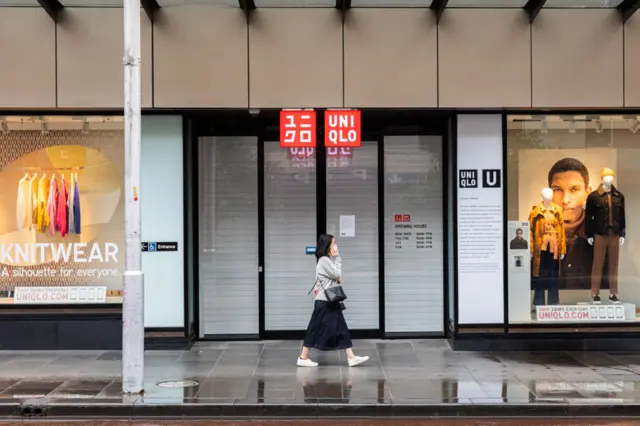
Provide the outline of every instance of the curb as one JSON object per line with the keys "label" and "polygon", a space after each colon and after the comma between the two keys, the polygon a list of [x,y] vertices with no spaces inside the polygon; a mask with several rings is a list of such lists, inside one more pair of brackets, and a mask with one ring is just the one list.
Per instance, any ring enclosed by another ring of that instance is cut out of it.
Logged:
{"label": "curb", "polygon": [[316,404],[302,403],[236,403],[232,401],[221,403],[166,403],[160,404],[115,402],[111,403],[83,401],[53,402],[26,401],[22,403],[0,403],[0,418],[78,419],[89,418],[130,418],[143,419],[166,418],[229,419],[320,419],[343,418],[353,419],[360,418],[508,418],[585,418],[640,417],[640,404],[636,403],[610,405],[610,404],[511,403],[495,404],[422,404],[418,403],[396,404],[334,404],[320,403]]}

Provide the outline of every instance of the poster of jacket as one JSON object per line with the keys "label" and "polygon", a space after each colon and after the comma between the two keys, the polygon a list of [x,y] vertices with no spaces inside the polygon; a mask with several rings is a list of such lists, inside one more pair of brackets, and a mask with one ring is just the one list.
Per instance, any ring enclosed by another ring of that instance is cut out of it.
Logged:
{"label": "poster of jacket", "polygon": [[29,295],[46,293],[47,297],[37,297],[44,303],[55,294],[84,294],[80,288],[106,288],[106,302],[121,302],[124,255],[124,204],[122,186],[124,158],[124,137],[122,120],[115,117],[93,117],[96,121],[90,123],[70,117],[53,117],[22,120],[19,127],[15,121],[18,117],[8,118],[9,131],[0,134],[0,184],[4,190],[0,193],[0,302],[17,304],[16,293],[22,294],[26,292],[15,288],[29,289]]}

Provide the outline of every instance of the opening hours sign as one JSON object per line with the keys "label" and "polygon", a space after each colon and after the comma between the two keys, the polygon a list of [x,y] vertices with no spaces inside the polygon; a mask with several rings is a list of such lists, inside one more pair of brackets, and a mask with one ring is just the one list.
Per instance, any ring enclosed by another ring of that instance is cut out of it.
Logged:
{"label": "opening hours sign", "polygon": [[280,146],[284,148],[303,148],[316,146],[316,112],[310,109],[308,110],[281,110],[280,115]]}

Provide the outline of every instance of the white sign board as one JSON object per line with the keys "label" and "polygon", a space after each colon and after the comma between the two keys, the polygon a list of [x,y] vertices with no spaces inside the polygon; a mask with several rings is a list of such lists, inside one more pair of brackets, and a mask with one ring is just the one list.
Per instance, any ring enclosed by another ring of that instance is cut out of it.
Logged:
{"label": "white sign board", "polygon": [[600,321],[622,321],[626,319],[625,314],[625,307],[621,304],[617,305],[570,305],[548,306],[537,306],[536,310],[538,322],[577,322]]}
{"label": "white sign board", "polygon": [[509,312],[509,322],[531,322],[531,262],[529,222],[509,221],[506,245],[508,253],[508,260]]}
{"label": "white sign board", "polygon": [[483,114],[464,115],[458,115],[457,124],[457,188],[458,296],[458,319],[460,324],[495,324],[504,322],[504,257],[502,163],[502,116],[498,114],[487,115]]}
{"label": "white sign board", "polygon": [[106,303],[106,287],[81,287],[15,287],[14,304],[28,305],[45,304],[101,304]]}
{"label": "white sign board", "polygon": [[340,237],[355,237],[355,215],[340,215]]}

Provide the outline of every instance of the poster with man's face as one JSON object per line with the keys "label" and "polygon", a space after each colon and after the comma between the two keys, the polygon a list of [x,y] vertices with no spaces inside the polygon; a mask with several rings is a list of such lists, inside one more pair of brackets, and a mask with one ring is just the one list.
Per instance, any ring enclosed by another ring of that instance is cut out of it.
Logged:
{"label": "poster with man's face", "polygon": [[[525,226],[517,227],[514,232],[510,223],[510,230],[509,228],[510,233],[513,237],[509,244],[509,250],[529,250],[529,234],[527,230],[526,236],[525,233]],[[528,230],[528,227],[526,229]]]}
{"label": "poster with man's face", "polygon": [[[559,290],[590,290],[591,272],[593,261],[593,247],[588,243],[584,230],[586,197],[601,184],[597,178],[601,169],[617,163],[616,150],[609,148],[593,148],[591,149],[527,149],[519,151],[519,217],[525,217],[535,205],[540,204],[542,188],[548,187],[553,190],[553,202],[560,206],[563,212],[567,250],[565,257],[560,262]],[[608,289],[606,279],[602,284],[602,289]]]}
{"label": "poster with man's face", "polygon": [[[550,182],[550,187],[553,191],[553,202],[557,204],[563,208],[563,216],[566,223],[575,223],[583,219],[584,209],[588,195],[592,192],[592,188],[578,171],[562,171],[553,173]],[[577,159],[574,159],[577,163]]]}

